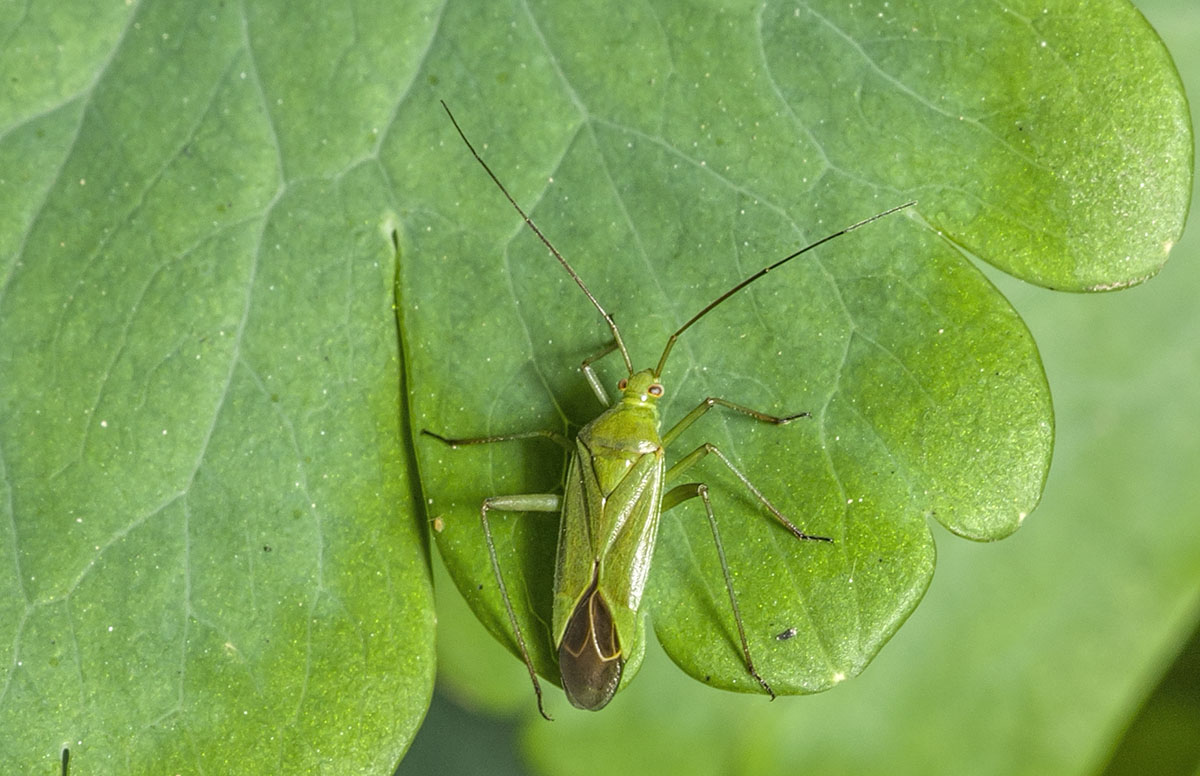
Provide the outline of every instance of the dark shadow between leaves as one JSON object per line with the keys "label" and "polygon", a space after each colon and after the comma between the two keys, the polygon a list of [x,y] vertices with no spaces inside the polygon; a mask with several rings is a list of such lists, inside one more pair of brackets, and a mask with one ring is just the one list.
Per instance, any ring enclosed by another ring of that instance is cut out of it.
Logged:
{"label": "dark shadow between leaves", "polygon": [[1122,776],[1138,774],[1156,774],[1160,776],[1191,776],[1200,770],[1200,624],[1198,624],[1166,670],[1155,688],[1147,696],[1114,749],[1103,776]]}

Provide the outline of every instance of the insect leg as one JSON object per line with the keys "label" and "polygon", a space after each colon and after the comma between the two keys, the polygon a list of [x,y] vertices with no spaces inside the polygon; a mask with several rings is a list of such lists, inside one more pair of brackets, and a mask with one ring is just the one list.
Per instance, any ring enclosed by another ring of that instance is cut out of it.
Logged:
{"label": "insect leg", "polygon": [[574,449],[572,443],[561,433],[549,430],[530,431],[510,434],[471,438],[449,438],[423,428],[421,434],[432,437],[452,447],[471,445],[476,445],[535,438],[546,438],[560,445],[569,451]]}
{"label": "insect leg", "polygon": [[662,435],[663,446],[668,446],[675,438],[713,407],[718,405],[746,415],[758,421],[778,425],[782,425],[802,417],[809,417],[811,413],[803,412],[785,416],[774,416],[716,397],[708,397]]}
{"label": "insect leg", "polygon": [[699,497],[703,502],[707,518],[713,537],[730,602],[744,657],[746,669],[772,699],[776,697],[774,691],[758,672],[754,665],[747,639],[724,549],[709,498],[707,485],[701,483],[690,483],[677,486],[664,495],[662,505],[664,511],[692,498]]}
{"label": "insect leg", "polygon": [[[493,573],[520,652],[533,684],[539,711],[545,719],[552,719],[544,710],[542,691],[507,589],[501,572],[493,538],[487,516],[489,510],[520,512],[561,512],[562,497],[557,494],[522,494],[524,495],[495,496],[484,499],[480,511],[481,521]],[[478,445],[533,438],[546,438],[559,444],[569,450],[573,448],[571,442],[561,433],[553,431],[534,431],[474,438],[451,438],[423,429],[421,433],[453,447],[461,445]]]}
{"label": "insect leg", "polygon": [[[799,539],[832,542],[831,538],[807,534],[797,527],[779,510],[766,497],[714,444],[704,443],[670,467],[665,474],[665,479],[668,483],[710,453],[715,455],[772,514],[780,523]],[[663,509],[667,509],[667,499],[664,495]]]}
{"label": "insect leg", "polygon": [[585,359],[580,366],[589,384],[602,405],[607,408],[610,404],[609,398],[592,365],[595,362],[618,349],[619,345],[615,340],[603,350]]}
{"label": "insect leg", "polygon": [[490,497],[484,500],[481,506],[481,520],[492,569],[520,652],[534,687],[539,711],[546,720],[553,719],[544,711],[542,690],[506,587],[500,568],[494,542],[487,517],[488,510],[527,512],[557,512],[561,510],[561,497],[557,494],[525,494],[519,495]]}

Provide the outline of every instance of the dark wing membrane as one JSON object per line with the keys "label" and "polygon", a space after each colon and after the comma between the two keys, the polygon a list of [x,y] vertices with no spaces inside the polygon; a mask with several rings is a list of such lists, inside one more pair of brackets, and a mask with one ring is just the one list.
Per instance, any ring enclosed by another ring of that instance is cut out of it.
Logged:
{"label": "dark wing membrane", "polygon": [[624,661],[611,610],[598,587],[598,567],[594,567],[591,584],[569,618],[558,652],[562,684],[569,701],[578,708],[589,710],[600,710],[611,700],[620,682]]}

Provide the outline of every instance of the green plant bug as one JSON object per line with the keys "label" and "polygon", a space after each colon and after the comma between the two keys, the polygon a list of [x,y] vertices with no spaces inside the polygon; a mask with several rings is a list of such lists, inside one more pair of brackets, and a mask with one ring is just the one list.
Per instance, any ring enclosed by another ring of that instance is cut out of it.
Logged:
{"label": "green plant bug", "polygon": [[[469,438],[453,438],[425,429],[422,433],[452,447],[542,438],[560,444],[570,456],[563,493],[542,493],[487,497],[480,506],[480,517],[492,569],[519,650],[530,675],[541,714],[547,718],[540,683],[502,575],[488,519],[489,511],[560,512],[551,629],[563,689],[572,706],[597,711],[609,703],[619,687],[626,658],[636,648],[642,596],[652,561],[661,513],[695,497],[701,500],[714,541],[747,672],[772,699],[775,692],[755,668],[707,486],[701,483],[672,484],[686,471],[709,455],[715,456],[770,513],[778,523],[800,541],[831,542],[830,538],[806,533],[785,516],[716,446],[706,442],[668,466],[664,453],[674,440],[710,409],[719,406],[766,424],[781,425],[809,415],[805,412],[776,417],[721,398],[708,397],[662,434],[657,403],[667,392],[660,377],[679,336],[738,291],[800,255],[868,223],[915,204],[911,202],[896,206],[813,242],[742,280],[704,307],[669,336],[656,367],[636,371],[616,323],[572,267],[514,199],[472,145],[446,105],[441,103],[467,148],[526,223],[584,293],[611,330],[613,342],[580,365],[593,392],[606,409],[570,439],[557,431],[537,431]],[[592,364],[614,352],[620,352],[627,374],[617,385],[619,396],[612,403]],[[781,640],[795,634],[793,629],[778,636]]]}

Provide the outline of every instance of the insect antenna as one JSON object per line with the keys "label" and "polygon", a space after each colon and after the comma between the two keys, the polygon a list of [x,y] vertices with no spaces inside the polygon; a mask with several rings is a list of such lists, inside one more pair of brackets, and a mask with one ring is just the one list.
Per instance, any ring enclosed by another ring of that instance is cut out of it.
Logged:
{"label": "insect antenna", "polygon": [[510,194],[502,183],[478,153],[468,139],[445,102],[441,100],[442,105],[458,133],[474,157],[520,215],[525,222],[569,274],[605,320],[612,332],[616,346],[620,351],[630,376],[634,372],[631,359],[613,317],[605,310],[570,264],[546,237]]}
{"label": "insect antenna", "polygon": [[735,285],[707,305],[685,323],[669,337],[659,362],[654,372],[657,377],[661,375],[668,357],[680,335],[698,321],[730,297],[750,284],[797,257],[823,244],[881,218],[916,204],[914,200],[893,207],[828,235],[803,247],[789,255],[763,268]]}

